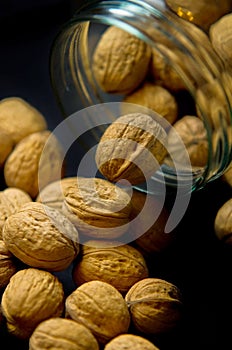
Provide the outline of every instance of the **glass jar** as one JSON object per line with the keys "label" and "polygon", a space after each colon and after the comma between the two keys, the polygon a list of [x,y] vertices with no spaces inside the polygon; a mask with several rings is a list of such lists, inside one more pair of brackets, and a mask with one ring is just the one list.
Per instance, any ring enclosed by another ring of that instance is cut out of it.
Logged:
{"label": "glass jar", "polygon": [[[207,34],[197,26],[178,16],[168,8],[162,0],[149,0],[145,1],[135,0],[128,1],[122,0],[109,0],[105,1],[89,1],[76,12],[73,17],[62,29],[55,40],[51,54],[50,68],[52,85],[60,107],[66,117],[74,114],[85,107],[108,103],[120,103],[123,99],[122,95],[105,93],[101,89],[94,79],[92,62],[93,52],[103,33],[108,26],[117,26],[136,36],[154,48],[159,48],[160,53],[175,70],[181,78],[186,87],[186,91],[191,98],[199,116],[203,121],[207,136],[208,150],[208,160],[205,166],[188,169],[164,163],[161,168],[151,178],[151,182],[158,183],[164,183],[172,188],[181,187],[191,191],[203,188],[207,183],[220,177],[227,168],[231,160],[231,127],[232,109],[231,74],[227,71],[223,62],[214,50]],[[98,142],[104,129],[100,127],[96,129],[93,121],[93,130],[85,138],[85,145],[87,150]],[[185,63],[184,68],[175,60],[174,51],[179,52]],[[91,117],[86,112],[86,119],[91,124]],[[159,42],[164,43],[162,50],[159,46]],[[186,99],[186,95],[182,95],[181,99]]]}

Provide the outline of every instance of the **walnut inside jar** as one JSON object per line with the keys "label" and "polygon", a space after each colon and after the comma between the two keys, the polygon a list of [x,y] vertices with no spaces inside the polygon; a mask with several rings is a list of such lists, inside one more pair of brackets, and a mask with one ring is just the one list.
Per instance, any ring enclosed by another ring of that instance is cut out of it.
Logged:
{"label": "walnut inside jar", "polygon": [[165,0],[166,4],[180,17],[189,21],[193,23],[207,31],[212,23],[213,23],[217,20],[222,16],[232,10],[232,5],[230,0],[222,0],[219,2],[216,0],[211,1],[205,0],[196,0],[192,1],[180,0]]}
{"label": "walnut inside jar", "polygon": [[186,115],[179,119],[173,126],[170,130],[168,134],[168,151],[169,151],[173,161],[183,167],[185,167],[187,163],[187,156],[189,156],[190,164],[194,167],[202,167],[206,166],[208,158],[208,144],[207,133],[203,121],[199,118],[195,116],[191,115]]}
{"label": "walnut inside jar", "polygon": [[[160,115],[172,125],[176,120],[178,115],[178,104],[173,94],[167,89],[154,83],[147,81],[145,81],[139,88],[135,90],[131,93],[124,97],[123,102],[141,105],[159,114]],[[123,109],[128,107],[126,105]]]}
{"label": "walnut inside jar", "polygon": [[232,13],[231,13],[222,17],[215,22],[215,23],[210,26],[209,35],[211,41],[215,51],[216,51],[221,58],[229,69],[232,69],[232,25],[231,27],[232,19]]}
{"label": "walnut inside jar", "polygon": [[149,115],[141,113],[130,113],[118,117],[112,124],[107,127],[98,144],[95,156],[96,163],[100,172],[110,181],[115,182],[123,179],[128,181],[133,185],[140,184],[157,171],[162,163],[167,153],[166,146],[167,134],[161,123],[155,120]]}
{"label": "walnut inside jar", "polygon": [[115,26],[109,26],[102,35],[95,49],[93,56],[93,62],[92,64],[94,76],[97,82],[104,91],[111,93],[127,93],[135,89],[144,79],[147,73],[151,56],[151,48],[143,41],[126,31]]}

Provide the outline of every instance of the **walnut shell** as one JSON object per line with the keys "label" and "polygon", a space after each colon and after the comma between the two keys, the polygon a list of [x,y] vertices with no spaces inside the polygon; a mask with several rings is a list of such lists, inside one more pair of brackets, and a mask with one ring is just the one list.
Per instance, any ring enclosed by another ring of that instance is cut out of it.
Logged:
{"label": "walnut shell", "polygon": [[[208,159],[208,145],[207,132],[204,124],[201,119],[195,116],[189,115],[185,115],[174,124],[172,129],[168,132],[168,149],[175,163],[184,165],[183,161],[184,162],[186,158],[186,151],[188,155],[190,162],[193,167],[201,167],[206,166]],[[177,135],[181,138],[182,142],[179,142]]]}
{"label": "walnut shell", "polygon": [[126,295],[125,298],[131,313],[132,321],[136,329],[145,334],[154,334],[156,335],[168,332],[174,329],[180,321],[182,314],[182,298],[178,287],[167,281],[157,278],[147,278],[136,283],[132,286]]}
{"label": "walnut shell", "polygon": [[5,223],[3,231],[3,239],[8,249],[19,259],[29,266],[45,269],[51,271],[58,271],[66,269],[76,257],[79,251],[78,232],[72,223],[63,215],[57,210],[36,202],[31,202],[21,207],[18,212],[9,216]]}
{"label": "walnut shell", "polygon": [[226,170],[222,176],[221,179],[225,182],[231,187],[232,187],[232,161],[231,163]]}
{"label": "walnut shell", "polygon": [[[40,188],[42,188],[50,182],[54,181],[61,178],[63,173],[62,174],[63,153],[60,145],[54,134],[53,137],[49,129],[44,131],[38,132],[31,134],[24,138],[18,143],[5,162],[4,171],[4,176],[7,186],[17,187],[25,191],[33,198],[37,196]],[[46,143],[45,151],[44,149]]]}
{"label": "walnut shell", "polygon": [[148,277],[148,269],[145,260],[140,252],[134,247],[127,245],[117,245],[118,243],[103,241],[87,241],[82,247],[81,259],[76,263],[73,269],[73,279],[76,284],[79,285],[92,280],[100,280],[108,283],[112,285],[124,295],[134,283],[144,278]]}
{"label": "walnut shell", "polygon": [[44,130],[47,128],[47,123],[45,117],[34,107],[26,101],[21,98],[17,97],[8,97],[10,98],[5,98],[0,101],[0,120],[1,130],[5,130],[14,144],[18,143],[22,139],[32,133]]}
{"label": "walnut shell", "polygon": [[95,336],[99,342],[105,344],[111,339],[120,334],[126,333],[128,331],[130,323],[130,317],[127,305],[123,297],[117,289],[108,283],[101,281],[91,281],[83,284],[71,293],[66,299],[66,316],[86,326]]}
{"label": "walnut shell", "polygon": [[114,26],[109,26],[102,35],[95,49],[93,56],[93,61],[92,65],[95,78],[98,83],[104,91],[112,93],[127,93],[135,89],[144,79],[147,73],[151,56],[151,48],[144,42],[138,38],[123,30]]}
{"label": "walnut shell", "polygon": [[116,337],[106,344],[104,350],[155,350],[160,350],[155,345],[148,340],[140,336],[132,334],[123,334]]}
{"label": "walnut shell", "polygon": [[232,243],[232,198],[228,200],[218,209],[214,222],[214,230],[217,238],[227,244],[231,245]]}
{"label": "walnut shell", "polygon": [[123,102],[131,103],[140,105],[150,109],[160,115],[164,118],[172,125],[176,120],[178,115],[178,105],[176,100],[174,96],[171,92],[164,87],[155,84],[147,81],[136,90],[124,97]]}
{"label": "walnut shell", "polygon": [[64,194],[64,189],[65,187],[70,185],[71,184],[75,185],[77,182],[77,178],[75,177],[65,177],[61,179],[50,183],[40,190],[37,197],[36,198],[36,202],[39,202],[61,211],[62,211],[62,207],[65,199]]}
{"label": "walnut shell", "polygon": [[11,278],[3,293],[1,304],[3,314],[6,318],[8,331],[15,336],[22,339],[28,339],[38,324],[47,319],[53,317],[60,317],[64,310],[64,293],[62,284],[59,282],[58,278],[51,274],[50,272],[32,268],[17,271]]}
{"label": "walnut shell", "polygon": [[111,239],[122,235],[128,228],[130,209],[131,211],[130,196],[123,189],[115,185],[104,179],[98,178],[91,178],[77,177],[75,183],[71,183],[63,188],[65,199],[62,211],[84,235],[92,237]]}
{"label": "walnut shell", "polygon": [[57,317],[53,317],[42,322],[36,327],[29,340],[29,350],[45,350],[49,349],[70,350],[99,350],[98,344],[95,338],[88,328],[70,319],[66,319]]}
{"label": "walnut shell", "polygon": [[2,232],[5,222],[9,216],[17,212],[21,207],[23,205],[27,203],[32,201],[32,199],[29,195],[29,194],[19,188],[9,187],[4,190],[0,192],[0,239],[2,239]]}
{"label": "walnut shell", "polygon": [[2,168],[3,167],[6,160],[8,156],[11,152],[14,146],[14,143],[12,139],[7,131],[3,130],[0,129],[0,168]]}
{"label": "walnut shell", "polygon": [[15,263],[13,259],[13,255],[11,253],[7,248],[4,242],[0,240],[0,289],[6,286],[9,282],[11,277],[16,273],[17,269]]}
{"label": "walnut shell", "polygon": [[133,185],[135,185],[145,181],[146,178],[149,177],[157,171],[166,155],[166,147],[165,147],[167,136],[166,132],[162,126],[148,115],[139,113],[131,113],[117,118],[104,132],[97,147],[95,158],[99,170],[109,181],[116,182],[123,179],[128,181]]}
{"label": "walnut shell", "polygon": [[232,68],[232,30],[231,26],[232,18],[232,13],[228,13],[230,14],[225,15],[219,19],[213,24],[210,26],[209,35],[211,41],[214,48],[214,49],[222,59],[228,67]]}
{"label": "walnut shell", "polygon": [[207,31],[212,23],[216,21],[223,15],[231,11],[232,9],[231,0],[221,0],[220,2],[216,1],[201,0],[197,0],[189,2],[186,2],[186,0],[165,0],[166,4],[179,16],[195,24],[203,29]]}
{"label": "walnut shell", "polygon": [[[152,49],[152,57],[150,66],[150,70],[151,76],[155,79],[155,83],[162,86],[168,90],[173,92],[181,90],[186,90],[186,86],[182,79],[173,66],[173,62],[174,63],[182,68],[183,68],[184,64],[184,59],[183,54],[181,55],[180,51],[176,50],[171,50],[161,44],[157,44],[156,47]],[[168,49],[168,56],[171,61],[167,60],[167,58],[160,52],[166,53]],[[162,108],[158,103],[156,108]],[[173,103],[177,105],[176,106],[176,111],[178,108],[177,103]],[[176,120],[177,112],[176,115],[174,119]],[[161,48],[161,52],[160,51]]]}
{"label": "walnut shell", "polygon": [[[171,245],[175,238],[174,232],[166,233],[165,231],[165,227],[169,217],[169,212],[163,205],[161,209],[161,204],[155,196],[147,194],[134,190],[131,199],[132,208],[131,215],[131,219],[133,219],[130,224],[130,228],[131,236],[134,241],[135,247],[141,251],[143,255],[149,255],[153,253],[158,253],[163,251]],[[142,210],[143,208],[146,201],[146,209]],[[150,221],[151,225],[147,226]],[[151,222],[151,218],[154,218],[152,222]]]}

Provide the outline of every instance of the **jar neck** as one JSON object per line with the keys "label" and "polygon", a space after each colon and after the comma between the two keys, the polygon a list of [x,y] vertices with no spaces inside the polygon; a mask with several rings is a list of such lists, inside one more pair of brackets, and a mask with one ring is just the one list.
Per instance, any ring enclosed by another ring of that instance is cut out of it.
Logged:
{"label": "jar neck", "polygon": [[[93,48],[96,44],[97,37],[95,31],[105,26],[114,25],[126,30],[160,51],[163,56],[170,62],[182,79],[195,102],[199,117],[203,120],[207,133],[209,148],[208,164],[200,174],[196,172],[193,187],[197,189],[202,187],[208,182],[220,176],[228,166],[231,158],[231,132],[232,100],[229,86],[231,82],[222,62],[213,49],[206,33],[176,15],[166,8],[162,0],[149,0],[145,1],[135,0],[128,1],[122,0],[106,0],[104,1],[90,1],[77,12],[56,40],[51,58],[51,77],[54,89],[58,96],[58,101],[66,101],[65,106],[61,103],[66,116],[78,110],[80,106],[76,105],[77,95],[82,99],[83,107],[108,101],[112,98],[96,90],[91,69],[91,57]],[[184,68],[178,64],[173,55],[174,51],[180,54],[180,57],[184,57]],[[57,74],[57,67],[61,71]],[[161,41],[162,48],[158,45]]]}

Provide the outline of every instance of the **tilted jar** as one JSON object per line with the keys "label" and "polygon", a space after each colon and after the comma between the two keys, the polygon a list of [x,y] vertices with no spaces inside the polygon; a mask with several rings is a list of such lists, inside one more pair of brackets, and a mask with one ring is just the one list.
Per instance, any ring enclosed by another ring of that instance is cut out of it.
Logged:
{"label": "tilted jar", "polygon": [[[220,177],[226,170],[231,160],[232,152],[231,142],[232,98],[232,73],[227,71],[223,62],[213,48],[206,32],[197,26],[180,17],[168,8],[163,0],[148,0],[144,1],[136,0],[109,0],[105,1],[87,1],[62,28],[55,39],[51,54],[50,66],[51,82],[60,107],[66,118],[84,108],[110,102],[120,102],[123,96],[105,93],[96,84],[92,70],[92,55],[101,35],[107,27],[112,25],[117,26],[136,36],[147,43],[152,47],[156,48],[160,41],[165,42],[164,49],[161,53],[175,69],[182,79],[195,104],[199,116],[203,121],[207,133],[208,151],[207,165],[196,169],[179,169],[165,164],[151,178],[152,183],[164,183],[172,188],[180,187],[190,192],[203,188],[208,183]],[[102,132],[102,128],[94,129],[85,139],[85,146],[87,150],[95,143],[99,142]],[[185,70],[177,64],[172,55],[172,50],[179,51],[186,58]],[[91,118],[87,121],[91,124]]]}

